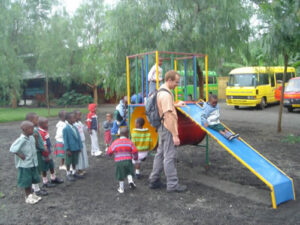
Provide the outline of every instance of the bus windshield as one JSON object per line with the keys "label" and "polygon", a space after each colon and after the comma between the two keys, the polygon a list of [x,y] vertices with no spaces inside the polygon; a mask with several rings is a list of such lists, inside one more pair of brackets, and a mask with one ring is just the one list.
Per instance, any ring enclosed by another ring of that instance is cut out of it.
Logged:
{"label": "bus windshield", "polygon": [[288,92],[300,92],[300,79],[293,79],[289,81],[286,87],[285,91]]}
{"label": "bus windshield", "polygon": [[257,82],[257,74],[233,74],[235,75],[230,75],[229,80],[229,81],[228,85],[231,86],[241,87],[250,86],[256,86]]}

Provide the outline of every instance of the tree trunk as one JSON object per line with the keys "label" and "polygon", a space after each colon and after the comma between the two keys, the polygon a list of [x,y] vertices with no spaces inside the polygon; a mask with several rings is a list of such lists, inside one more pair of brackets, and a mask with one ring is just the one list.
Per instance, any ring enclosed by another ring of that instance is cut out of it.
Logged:
{"label": "tree trunk", "polygon": [[98,94],[97,90],[98,92],[97,85],[94,85],[93,88],[93,95],[94,103],[97,104],[98,104]]}
{"label": "tree trunk", "polygon": [[48,112],[48,116],[50,116],[50,112],[49,99],[49,86],[48,77],[46,74],[45,81],[45,87],[46,85],[45,89],[46,101]]}
{"label": "tree trunk", "polygon": [[282,130],[281,125],[282,121],[282,117],[283,105],[284,97],[285,83],[287,70],[288,62],[288,54],[285,53],[283,54],[284,58],[284,71],[282,83],[281,97],[280,101],[279,114],[278,119],[277,132],[281,132]]}
{"label": "tree trunk", "polygon": [[17,97],[16,90],[14,89],[12,89],[12,94],[11,105],[13,109],[17,108]]}
{"label": "tree trunk", "polygon": [[[203,75],[203,71],[202,71],[198,61],[197,62],[197,72],[199,83],[199,99],[204,99],[204,82]],[[196,95],[195,98],[196,100]]]}

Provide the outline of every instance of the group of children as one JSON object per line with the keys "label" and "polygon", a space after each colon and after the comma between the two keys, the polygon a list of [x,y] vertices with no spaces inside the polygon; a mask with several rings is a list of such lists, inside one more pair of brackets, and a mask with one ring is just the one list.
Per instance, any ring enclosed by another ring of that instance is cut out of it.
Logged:
{"label": "group of children", "polygon": [[[51,152],[52,147],[48,131],[48,118],[40,117],[35,113],[28,113],[25,121],[21,123],[22,135],[11,145],[10,152],[15,153],[15,162],[18,169],[18,175],[17,180],[18,186],[25,189],[25,203],[34,204],[41,200],[41,196],[44,196],[48,194],[45,188],[53,187],[64,182],[64,181],[55,175],[54,164]],[[127,126],[121,126],[112,120],[112,114],[106,114],[106,120],[103,124],[106,149],[106,154],[110,156],[113,154],[116,166],[115,175],[119,183],[118,193],[124,193],[124,181],[127,177],[129,186],[133,190],[136,186],[132,177],[141,178],[140,168],[141,162],[145,160],[153,145],[150,132],[148,128],[144,128],[145,120],[141,117],[136,119],[135,123],[135,127],[131,132],[131,139],[129,139],[129,130]],[[82,116],[79,110],[67,113],[64,111],[59,112],[59,117],[60,121],[56,124],[55,147],[55,155],[61,158],[60,170],[67,170],[66,179],[71,182],[84,177],[85,171],[88,167],[88,157],[85,142],[85,125],[81,122]],[[210,95],[208,101],[204,106],[201,118],[203,125],[217,131],[230,141],[240,135],[233,134],[222,125],[219,120],[220,115],[217,96]],[[102,154],[99,147],[98,138],[99,125],[96,113],[96,104],[90,104],[89,107],[90,112],[87,116],[87,130],[91,138],[91,156],[98,156]],[[42,176],[43,188],[39,188],[40,176]],[[115,125],[119,132],[116,135],[112,130]],[[50,179],[48,181],[47,172],[50,171]],[[113,135],[119,138],[112,138]]]}

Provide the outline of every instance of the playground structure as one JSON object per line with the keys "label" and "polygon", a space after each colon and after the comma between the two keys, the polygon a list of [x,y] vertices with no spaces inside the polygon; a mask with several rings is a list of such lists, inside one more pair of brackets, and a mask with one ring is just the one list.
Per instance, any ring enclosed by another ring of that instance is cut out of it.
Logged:
{"label": "playground structure", "polygon": [[[157,88],[159,88],[159,82],[158,65],[159,59],[167,60],[171,62],[171,67],[177,72],[178,63],[179,59],[184,61],[185,80],[185,96],[186,106],[181,107],[177,107],[179,137],[181,145],[198,144],[206,137],[206,145],[198,145],[206,148],[206,164],[209,165],[208,152],[208,146],[209,136],[219,144],[243,165],[247,168],[270,188],[271,193],[272,205],[274,209],[280,204],[290,200],[296,200],[295,194],[293,180],[277,167],[241,138],[229,141],[217,132],[204,126],[201,122],[202,104],[195,98],[197,89],[196,82],[196,68],[197,58],[205,58],[205,79],[206,87],[208,87],[208,68],[207,55],[200,54],[158,51],[144,53],[128,56],[126,57],[127,75],[127,89],[129,124],[131,131],[134,127],[135,119],[142,116],[145,120],[145,125],[149,130],[153,140],[153,144],[152,148],[155,148],[158,140],[156,129],[151,126],[146,118],[144,100],[142,104],[130,104],[130,59],[135,59],[135,92],[138,96],[139,90],[139,80],[141,80],[141,92],[146,94],[146,99],[148,95],[148,64],[149,56],[155,55]],[[193,77],[194,97],[193,101],[187,101],[187,59],[193,59]],[[141,62],[141,78],[139,79],[138,69],[138,62],[139,58]],[[178,99],[177,91],[175,88],[175,103]],[[170,55],[170,57],[159,57],[159,55]],[[208,88],[206,88],[206,96],[208,96]]]}

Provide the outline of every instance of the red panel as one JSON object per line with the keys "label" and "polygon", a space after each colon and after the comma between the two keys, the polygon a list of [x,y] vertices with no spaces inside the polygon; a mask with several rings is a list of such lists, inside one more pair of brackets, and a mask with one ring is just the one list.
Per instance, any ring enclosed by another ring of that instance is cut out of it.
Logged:
{"label": "red panel", "polygon": [[204,138],[206,134],[206,132],[204,131],[189,118],[179,111],[177,109],[178,119],[178,128],[180,143],[182,145],[192,145],[200,143]]}

